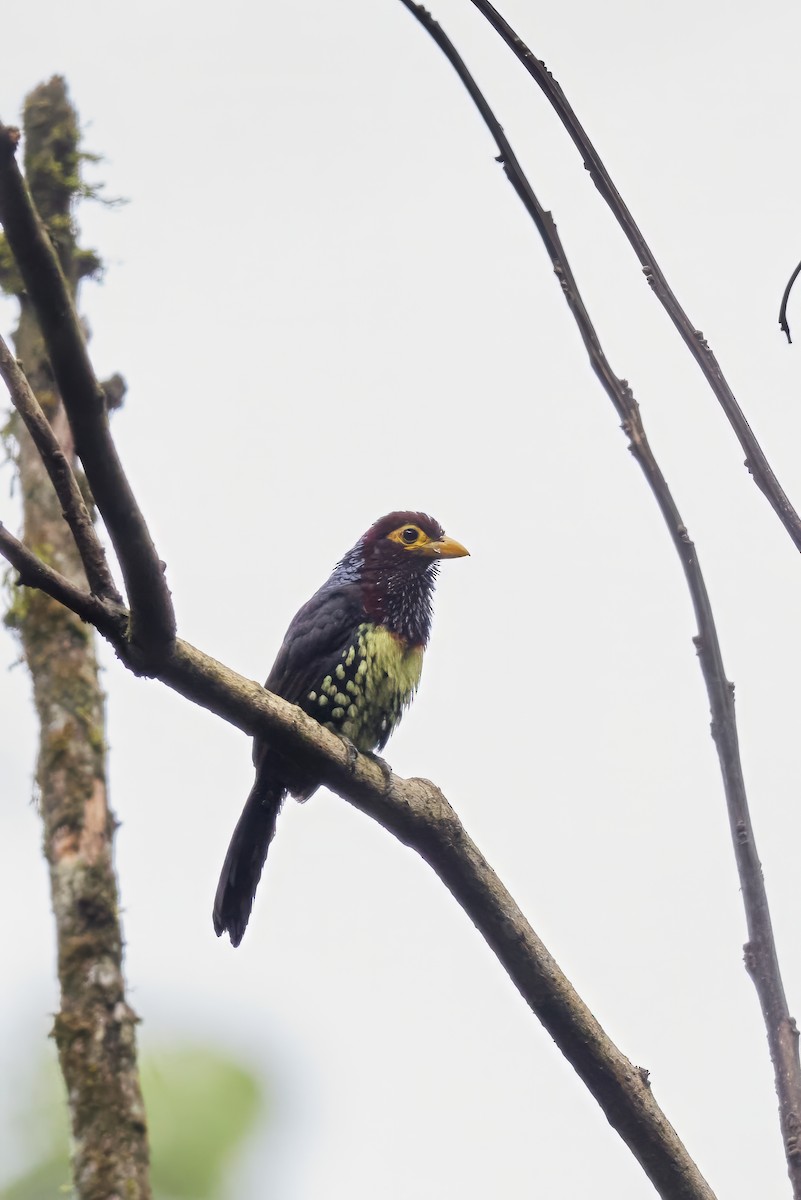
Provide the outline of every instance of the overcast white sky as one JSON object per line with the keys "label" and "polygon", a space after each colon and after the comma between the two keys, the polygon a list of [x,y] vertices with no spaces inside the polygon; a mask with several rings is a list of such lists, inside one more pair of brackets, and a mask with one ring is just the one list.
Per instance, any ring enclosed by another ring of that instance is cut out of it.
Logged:
{"label": "overcast white sky", "polygon": [[[168,569],[182,635],[251,677],[265,677],[289,619],[371,520],[396,506],[430,510],[473,556],[443,568],[421,694],[387,751],[395,770],[435,778],[582,995],[625,1053],[650,1070],[656,1096],[722,1199],[788,1195],[767,1052],[755,994],[740,962],[745,929],[688,597],[667,533],[594,375],[535,232],[493,158],[495,149],[447,63],[398,1],[120,5],[17,4],[6,23],[0,116],[16,120],[26,91],[55,72],[65,73],[111,194],[129,197],[123,210],[82,209],[84,239],[107,259],[107,282],[83,293],[98,371],[124,373],[131,393],[114,423],[122,455]],[[244,737],[155,684],[131,679],[104,653],[128,979],[145,1047],[186,1034],[220,1042],[257,1066],[275,1092],[272,1133],[258,1132],[228,1194],[240,1200],[519,1198],[641,1200],[652,1188],[455,903],[412,853],[329,793],[285,810],[245,941],[237,952],[213,936],[210,912],[219,867],[252,774]],[[792,2],[560,3],[505,0],[503,11],[562,83],[692,318],[713,346],[787,492],[801,505],[801,346],[787,347],[775,320],[782,286],[801,253],[801,174],[797,151],[801,9]],[[799,735],[801,562],[742,465],[743,454],[546,102],[466,0],[437,0],[432,9],[466,56],[557,224],[614,369],[629,380],[704,567],[738,704],[745,771],[792,1011],[801,1014]],[[7,1165],[11,1102],[57,1005],[47,883],[30,796],[35,732],[26,676],[20,668],[0,674],[0,909],[4,914],[0,1054]],[[2,520],[17,519],[4,474]],[[18,650],[4,634],[0,655],[10,667]],[[801,342],[801,292],[790,311]]]}

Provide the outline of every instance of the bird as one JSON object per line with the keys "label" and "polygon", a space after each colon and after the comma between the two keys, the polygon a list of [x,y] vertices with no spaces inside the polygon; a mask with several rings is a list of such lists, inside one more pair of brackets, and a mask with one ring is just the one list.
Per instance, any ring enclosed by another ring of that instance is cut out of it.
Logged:
{"label": "bird", "polygon": [[[440,560],[464,557],[470,553],[431,517],[421,512],[395,511],[376,521],[340,560],[327,580],[293,617],[265,684],[266,689],[300,707],[327,728],[347,739],[359,752],[381,751],[416,693],[431,627],[433,593]],[[239,946],[249,921],[256,891],[284,800],[289,793],[299,800],[309,799],[320,783],[262,734],[253,739],[255,779],[227,851],[213,906],[213,923],[217,937],[227,932],[233,946]]]}

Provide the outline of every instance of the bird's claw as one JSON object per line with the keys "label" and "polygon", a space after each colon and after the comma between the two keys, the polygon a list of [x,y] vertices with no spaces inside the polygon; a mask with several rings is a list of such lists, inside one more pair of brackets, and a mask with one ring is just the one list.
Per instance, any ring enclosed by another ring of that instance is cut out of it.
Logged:
{"label": "bird's claw", "polygon": [[384,790],[389,791],[393,773],[391,768],[387,761],[373,751],[368,751],[363,753],[369,760],[379,767],[384,777]]}
{"label": "bird's claw", "polygon": [[339,734],[340,739],[345,747],[348,759],[348,769],[353,772],[358,756],[358,751],[354,743],[348,737],[343,734]]}
{"label": "bird's claw", "polygon": [[346,749],[348,760],[348,769],[352,774],[360,754],[379,767],[384,778],[384,790],[388,792],[392,776],[392,769],[384,759],[372,751],[359,751],[353,742],[343,734],[339,733],[338,736]]}

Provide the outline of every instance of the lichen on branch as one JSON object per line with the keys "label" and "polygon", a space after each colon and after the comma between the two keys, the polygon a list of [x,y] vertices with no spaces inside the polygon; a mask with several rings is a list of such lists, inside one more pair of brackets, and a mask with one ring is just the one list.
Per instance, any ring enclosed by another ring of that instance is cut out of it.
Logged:
{"label": "lichen on branch", "polygon": [[[5,622],[17,631],[31,679],[40,728],[37,780],[57,937],[60,1007],[54,1022],[54,1034],[67,1093],[72,1134],[74,1185],[80,1200],[106,1200],[111,1196],[148,1200],[150,1195],[147,1133],[136,1060],[136,1017],[127,1002],[123,977],[119,898],[112,855],[116,821],[107,800],[105,698],[99,681],[94,632],[79,616],[41,591],[18,590]],[[22,298],[14,348],[26,367],[27,383],[3,344],[0,366],[19,411],[13,429],[22,496],[25,544],[77,589],[87,588],[86,562],[95,588],[110,597],[116,591],[75,477],[77,463],[72,435],[34,310],[12,269],[5,270],[9,243],[0,242],[0,285]],[[80,191],[79,127],[63,80],[57,77],[33,91],[26,101],[24,124],[28,182],[48,230],[73,297],[94,253],[79,250],[72,205]],[[65,511],[72,515],[72,528],[64,519]],[[83,561],[73,531],[84,550]]]}

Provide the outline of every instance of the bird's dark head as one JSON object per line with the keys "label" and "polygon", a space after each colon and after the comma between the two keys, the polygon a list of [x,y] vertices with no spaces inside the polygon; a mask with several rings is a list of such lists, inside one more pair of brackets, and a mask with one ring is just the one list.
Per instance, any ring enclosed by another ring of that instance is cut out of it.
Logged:
{"label": "bird's dark head", "polygon": [[399,511],[391,513],[374,523],[360,541],[365,551],[365,557],[378,561],[403,565],[405,569],[428,568],[438,560],[465,556],[469,553],[461,544],[446,536],[438,522],[424,513]]}
{"label": "bird's dark head", "polygon": [[428,639],[431,617],[431,598],[440,560],[461,557],[469,553],[460,543],[446,536],[438,521],[420,512],[398,511],[389,514],[374,523],[339,564],[335,573],[340,582],[358,582],[361,586],[365,611],[372,620],[387,627],[413,644],[425,644]]}

